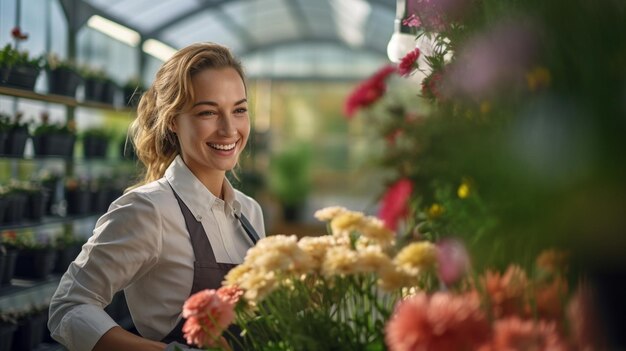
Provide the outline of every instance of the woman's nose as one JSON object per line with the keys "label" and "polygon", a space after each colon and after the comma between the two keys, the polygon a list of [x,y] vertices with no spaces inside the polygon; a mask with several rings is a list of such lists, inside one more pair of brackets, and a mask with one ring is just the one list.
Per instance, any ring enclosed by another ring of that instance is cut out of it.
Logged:
{"label": "woman's nose", "polygon": [[219,131],[220,135],[229,137],[232,136],[236,135],[236,129],[233,124],[232,117],[233,116],[226,115],[221,118],[221,122],[219,127]]}

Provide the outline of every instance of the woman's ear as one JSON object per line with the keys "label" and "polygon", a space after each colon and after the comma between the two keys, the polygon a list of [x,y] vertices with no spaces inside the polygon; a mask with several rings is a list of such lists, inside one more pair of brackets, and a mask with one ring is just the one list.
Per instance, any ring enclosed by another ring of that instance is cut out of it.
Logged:
{"label": "woman's ear", "polygon": [[169,125],[168,129],[172,132],[175,133],[177,132],[177,126],[176,119],[174,119]]}

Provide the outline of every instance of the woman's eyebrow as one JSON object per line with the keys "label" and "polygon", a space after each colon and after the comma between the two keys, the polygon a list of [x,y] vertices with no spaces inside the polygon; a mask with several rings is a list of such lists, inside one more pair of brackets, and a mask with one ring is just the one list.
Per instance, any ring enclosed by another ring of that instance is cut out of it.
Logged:
{"label": "woman's eyebrow", "polygon": [[[208,100],[204,101],[200,101],[193,104],[192,108],[201,105],[205,105],[218,106],[220,105],[216,102]],[[241,104],[248,101],[246,100],[248,99],[244,98],[234,103],[235,106]]]}

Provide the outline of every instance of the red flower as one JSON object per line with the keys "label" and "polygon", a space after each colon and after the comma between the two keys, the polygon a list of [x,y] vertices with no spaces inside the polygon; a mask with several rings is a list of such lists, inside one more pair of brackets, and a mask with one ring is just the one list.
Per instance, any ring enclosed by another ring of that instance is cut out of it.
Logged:
{"label": "red flower", "polygon": [[416,28],[421,26],[421,19],[414,14],[410,14],[412,15],[402,21],[402,24],[409,27],[416,27]]}
{"label": "red flower", "polygon": [[22,32],[20,28],[18,27],[14,27],[11,32],[12,37],[16,40],[24,40],[28,39],[28,34]]}
{"label": "red flower", "polygon": [[484,289],[488,295],[494,316],[500,318],[515,315],[520,315],[524,316],[528,314],[528,309],[527,296],[529,284],[525,271],[516,265],[509,266],[504,274],[488,270],[481,279]]}
{"label": "red flower", "polygon": [[555,323],[549,323],[541,320],[537,322],[530,320],[521,320],[518,316],[508,318],[496,321],[494,325],[494,332],[493,339],[487,344],[482,346],[479,351],[519,350],[554,351],[568,351],[567,344],[562,341],[557,329]]}
{"label": "red flower", "polygon": [[183,327],[183,332],[187,343],[197,345],[201,347],[216,346],[222,342],[221,335],[224,330],[231,324],[234,318],[234,306],[228,294],[224,293],[220,294],[220,291],[205,289],[189,297],[183,307],[183,317],[187,319]]}
{"label": "red flower", "polygon": [[402,76],[408,76],[412,72],[416,65],[416,62],[420,56],[420,52],[419,48],[416,48],[410,52],[402,58],[400,63],[398,65],[398,73]]}
{"label": "red flower", "polygon": [[412,351],[416,350],[431,351],[446,351],[473,350],[489,338],[489,326],[485,314],[481,311],[480,301],[477,294],[469,294],[457,296],[444,292],[438,292],[431,296],[421,293],[400,302],[385,328],[385,339],[390,351]]}
{"label": "red flower", "polygon": [[425,78],[422,82],[422,96],[431,99],[441,99],[442,95],[441,92],[441,86],[442,76],[441,72],[434,72],[429,76]]}
{"label": "red flower", "polygon": [[395,231],[399,220],[407,215],[408,211],[408,204],[413,188],[412,182],[409,179],[403,178],[395,182],[387,191],[383,197],[381,207],[378,216],[385,224],[385,226],[391,230]]}
{"label": "red flower", "polygon": [[385,92],[386,88],[385,79],[396,70],[395,66],[387,65],[382,68],[371,77],[360,84],[357,87],[350,95],[347,99],[344,108],[344,112],[348,118],[352,117],[357,110],[363,107],[367,107],[377,101]]}

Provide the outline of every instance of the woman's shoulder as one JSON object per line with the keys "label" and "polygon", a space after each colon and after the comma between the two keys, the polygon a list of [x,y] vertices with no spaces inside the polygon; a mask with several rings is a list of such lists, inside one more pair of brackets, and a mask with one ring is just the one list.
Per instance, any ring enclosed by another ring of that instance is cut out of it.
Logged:
{"label": "woman's shoulder", "polygon": [[140,200],[156,203],[160,203],[164,200],[172,198],[172,191],[164,177],[160,179],[132,189],[124,193],[123,195],[113,202],[113,204],[121,205]]}
{"label": "woman's shoulder", "polygon": [[260,206],[257,201],[253,198],[236,189],[234,189],[235,199],[240,203],[242,207],[247,208],[258,208],[260,211]]}

